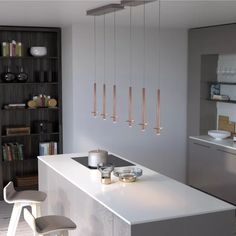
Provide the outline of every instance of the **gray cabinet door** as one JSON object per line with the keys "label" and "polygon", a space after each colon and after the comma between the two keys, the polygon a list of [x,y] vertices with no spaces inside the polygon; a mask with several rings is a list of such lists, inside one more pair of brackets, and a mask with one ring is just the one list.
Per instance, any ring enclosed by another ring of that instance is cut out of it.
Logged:
{"label": "gray cabinet door", "polygon": [[218,174],[219,171],[216,188],[213,187],[209,189],[210,192],[216,196],[234,204],[236,204],[236,151],[227,148],[223,148],[216,146],[215,147],[215,151],[217,155],[216,156],[217,160],[214,164],[215,170]]}
{"label": "gray cabinet door", "polygon": [[209,167],[212,162],[212,158],[213,160],[211,145],[203,142],[192,140],[190,140],[189,145],[189,150],[188,171],[188,184],[192,186],[200,189],[205,191],[208,189],[208,185],[210,184],[214,181],[213,179],[209,174]]}
{"label": "gray cabinet door", "polygon": [[188,174],[188,184],[205,192],[229,202],[236,204],[236,151],[226,148],[221,147],[217,145],[209,144],[200,141],[190,140],[189,145],[189,151]]}

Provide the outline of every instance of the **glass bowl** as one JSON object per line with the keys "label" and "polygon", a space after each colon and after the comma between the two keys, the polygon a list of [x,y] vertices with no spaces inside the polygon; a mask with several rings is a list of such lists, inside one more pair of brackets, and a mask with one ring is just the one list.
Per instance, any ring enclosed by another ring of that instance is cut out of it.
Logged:
{"label": "glass bowl", "polygon": [[121,169],[115,168],[113,173],[114,175],[114,176],[118,177],[120,181],[127,183],[135,182],[138,176],[139,178],[142,174],[142,169],[135,167],[131,167],[129,168]]}

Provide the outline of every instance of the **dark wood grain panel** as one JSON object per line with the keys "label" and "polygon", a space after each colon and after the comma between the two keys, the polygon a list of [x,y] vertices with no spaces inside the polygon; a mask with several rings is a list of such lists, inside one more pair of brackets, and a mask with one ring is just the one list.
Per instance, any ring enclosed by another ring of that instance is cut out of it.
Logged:
{"label": "dark wood grain panel", "polygon": [[[14,181],[16,176],[21,176],[37,174],[38,170],[36,157],[39,155],[39,142],[58,142],[58,152],[62,154],[62,89],[61,66],[61,28],[49,27],[0,26],[0,43],[4,41],[10,41],[14,40],[22,42],[23,48],[23,57],[19,58],[14,57],[10,58],[3,58],[0,54],[0,74],[5,72],[8,66],[13,73],[18,73],[20,67],[24,67],[24,72],[28,73],[28,79],[27,83],[17,83],[17,81],[7,84],[0,81],[0,132],[1,136],[0,147],[0,198],[2,198],[2,192],[3,186],[11,180]],[[59,109],[52,110],[52,109],[19,110],[9,111],[3,110],[3,105],[11,103],[26,103],[33,96],[43,94],[49,95],[53,98],[57,99]],[[3,162],[2,157],[2,143],[18,142],[24,145],[24,161],[19,161]],[[31,126],[31,135],[6,137],[5,128],[14,126]],[[46,121],[51,122],[53,127],[51,132],[42,134],[36,133],[33,127],[38,121]],[[30,55],[30,46],[46,46],[48,51],[47,56],[40,58],[36,58]]]}

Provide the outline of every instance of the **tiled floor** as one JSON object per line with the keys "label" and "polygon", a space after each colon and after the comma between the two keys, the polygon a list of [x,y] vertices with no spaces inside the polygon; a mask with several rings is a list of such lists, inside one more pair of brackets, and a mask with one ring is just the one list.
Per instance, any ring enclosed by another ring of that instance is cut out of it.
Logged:
{"label": "tiled floor", "polygon": [[[9,224],[10,217],[12,209],[12,205],[6,204],[5,202],[1,201],[0,202],[0,236],[6,236],[8,224]],[[31,236],[33,235],[32,231],[24,220],[23,217],[21,217],[17,230],[16,236]]]}

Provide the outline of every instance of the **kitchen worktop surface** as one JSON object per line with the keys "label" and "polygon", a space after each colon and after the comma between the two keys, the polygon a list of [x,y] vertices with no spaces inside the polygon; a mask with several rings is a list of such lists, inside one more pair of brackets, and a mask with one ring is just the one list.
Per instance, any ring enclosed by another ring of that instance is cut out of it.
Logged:
{"label": "kitchen worktop surface", "polygon": [[108,185],[104,185],[100,183],[100,172],[97,170],[91,170],[73,160],[72,157],[82,157],[86,155],[84,152],[80,154],[68,154],[49,156],[38,157],[39,160],[55,171],[84,192],[104,206],[119,217],[131,225],[179,218],[204,214],[225,211],[233,210],[236,208],[229,204],[208,195],[158,173],[135,163],[138,167],[143,169],[143,176],[140,177],[137,182],[131,183],[126,183],[120,182],[117,178],[112,175],[112,184]]}
{"label": "kitchen worktop surface", "polygon": [[201,135],[199,136],[190,136],[189,138],[193,140],[202,141],[208,143],[217,145],[222,147],[229,148],[235,150],[236,150],[236,142],[234,142],[232,138],[223,139],[221,140],[217,140],[213,138],[208,135]]}

